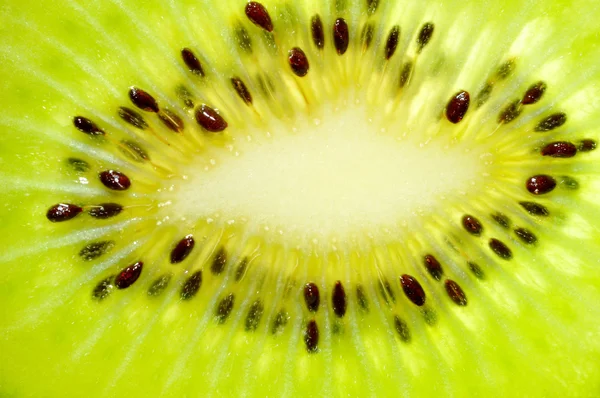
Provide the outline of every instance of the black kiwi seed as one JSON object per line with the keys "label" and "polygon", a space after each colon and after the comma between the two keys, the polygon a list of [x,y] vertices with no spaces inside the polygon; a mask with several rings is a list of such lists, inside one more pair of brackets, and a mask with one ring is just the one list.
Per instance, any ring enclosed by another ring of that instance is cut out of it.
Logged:
{"label": "black kiwi seed", "polygon": [[220,274],[224,271],[227,260],[227,251],[222,247],[216,252],[215,256],[211,265],[211,272],[216,275]]}
{"label": "black kiwi seed", "polygon": [[244,257],[240,262],[236,270],[235,275],[235,280],[236,282],[240,280],[244,275],[245,274],[248,263],[248,261],[247,257]]}
{"label": "black kiwi seed", "polygon": [[202,271],[198,270],[189,277],[184,283],[182,287],[180,292],[180,296],[182,300],[188,300],[194,297],[197,293],[201,286],[202,282]]}
{"label": "black kiwi seed", "polygon": [[413,64],[411,61],[406,61],[403,65],[401,70],[399,83],[399,87],[402,88],[406,85],[410,77],[412,72]]}
{"label": "black kiwi seed", "polygon": [[400,26],[396,25],[392,27],[392,28],[388,36],[385,49],[385,57],[388,61],[394,54],[397,48],[399,40],[400,34]]}
{"label": "black kiwi seed", "polygon": [[106,133],[101,129],[91,120],[82,116],[77,116],[73,118],[73,123],[76,128],[82,132],[86,134],[94,136],[97,135],[105,135]]}
{"label": "black kiwi seed", "polygon": [[210,132],[220,132],[226,129],[228,126],[227,122],[212,108],[204,104],[196,109],[195,116],[196,120],[201,127]]}
{"label": "black kiwi seed", "polygon": [[356,292],[357,300],[359,307],[366,311],[370,310],[369,309],[369,303],[363,288],[361,284],[356,287]]}
{"label": "black kiwi seed", "polygon": [[70,167],[75,171],[81,173],[87,172],[90,168],[90,167],[89,163],[84,160],[76,158],[70,157],[71,158],[67,158],[67,162]]}
{"label": "black kiwi seed", "polygon": [[215,311],[215,315],[217,319],[218,323],[222,324],[225,323],[233,308],[234,304],[234,294],[230,294],[225,297],[218,303]]}
{"label": "black kiwi seed", "polygon": [[182,59],[188,68],[192,73],[202,77],[205,75],[201,63],[191,49],[185,48],[181,50]]}
{"label": "black kiwi seed", "polygon": [[518,238],[522,241],[527,244],[533,244],[537,242],[537,238],[532,232],[527,229],[523,228],[516,228],[514,231]]}
{"label": "black kiwi seed", "polygon": [[413,277],[409,275],[405,274],[400,277],[400,281],[404,292],[407,298],[416,305],[421,306],[425,304],[426,298],[425,292],[419,282]]}
{"label": "black kiwi seed", "polygon": [[393,302],[397,301],[396,300],[394,292],[391,285],[387,279],[381,279],[379,285],[380,292],[385,301],[389,304],[389,298]]}
{"label": "black kiwi seed", "polygon": [[115,241],[112,240],[93,242],[86,245],[80,250],[79,255],[83,260],[87,261],[91,261],[103,255],[112,249],[115,245]]}
{"label": "black kiwi seed", "polygon": [[470,94],[466,91],[459,91],[450,99],[446,107],[446,116],[448,120],[452,123],[457,124],[463,119],[465,115],[468,110],[470,102]]}
{"label": "black kiwi seed", "polygon": [[578,150],[582,152],[588,152],[592,151],[597,148],[596,147],[597,145],[595,141],[590,139],[581,140],[578,146]]}
{"label": "black kiwi seed", "polygon": [[334,44],[338,55],[343,55],[347,50],[349,43],[349,33],[348,26],[346,22],[343,18],[338,18],[335,22],[333,28],[333,34]]}
{"label": "black kiwi seed", "polygon": [[530,86],[527,90],[522,100],[523,105],[527,105],[537,103],[542,97],[545,91],[547,86],[544,82],[540,81]]}
{"label": "black kiwi seed", "polygon": [[424,24],[419,33],[419,37],[418,35],[417,40],[418,48],[417,53],[420,53],[423,49],[429,42],[430,41],[434,31],[434,24],[429,22]]}
{"label": "black kiwi seed", "polygon": [[137,281],[137,280],[141,274],[143,267],[143,262],[139,261],[124,269],[119,273],[115,279],[115,286],[119,289],[123,289],[127,288]]}
{"label": "black kiwi seed", "polygon": [[162,123],[168,128],[174,132],[179,133],[184,130],[184,123],[182,119],[178,115],[171,111],[167,109],[163,109],[158,112],[158,116]]}
{"label": "black kiwi seed", "polygon": [[526,183],[526,187],[529,192],[535,195],[539,195],[548,193],[552,191],[556,186],[556,182],[554,178],[550,176],[546,175],[536,175],[529,178]]}
{"label": "black kiwi seed", "polygon": [[97,300],[100,301],[108,297],[114,287],[113,283],[114,275],[111,275],[98,283],[94,288],[92,292],[92,297]]}
{"label": "black kiwi seed", "polygon": [[506,124],[509,123],[518,117],[522,113],[521,106],[521,100],[515,100],[506,106],[500,113],[497,120],[499,124],[500,123]]}
{"label": "black kiwi seed", "polygon": [[483,271],[479,265],[475,263],[471,262],[470,262],[467,264],[472,273],[479,279],[484,279],[485,277],[485,275]]}
{"label": "black kiwi seed", "polygon": [[254,331],[257,329],[264,311],[264,306],[260,300],[256,300],[250,307],[245,322],[245,327],[246,331]]}
{"label": "black kiwi seed", "polygon": [[541,151],[542,156],[548,156],[560,158],[569,158],[575,156],[577,151],[577,147],[572,143],[563,141],[555,142],[546,145]]}
{"label": "black kiwi seed", "polygon": [[277,314],[274,319],[271,332],[275,334],[281,331],[286,325],[288,321],[289,317],[289,316],[286,311],[282,309]]}
{"label": "black kiwi seed", "polygon": [[48,219],[52,222],[60,222],[69,220],[75,217],[84,209],[74,204],[65,203],[61,203],[53,206],[48,209],[46,215]]}
{"label": "black kiwi seed", "polygon": [[311,18],[311,31],[313,42],[318,49],[324,49],[325,40],[323,26],[320,16],[317,14]]}
{"label": "black kiwi seed", "polygon": [[120,107],[118,111],[119,117],[126,122],[131,125],[139,129],[143,130],[147,128],[148,124],[140,114],[134,110],[127,107]]}
{"label": "black kiwi seed", "polygon": [[252,104],[252,97],[247,87],[241,79],[237,77],[233,77],[232,79],[231,77],[231,82],[236,92],[241,99],[248,105]]}
{"label": "black kiwi seed", "polygon": [[443,271],[441,265],[437,259],[432,255],[428,254],[428,255],[424,256],[424,264],[426,268],[432,277],[437,280],[440,280],[442,275],[443,275]]}
{"label": "black kiwi seed", "polygon": [[563,125],[567,120],[567,115],[562,112],[558,112],[547,117],[538,123],[538,124],[535,128],[535,132],[541,132],[550,131],[555,129]]}
{"label": "black kiwi seed", "polygon": [[478,219],[473,216],[469,215],[465,215],[462,219],[462,224],[466,231],[473,235],[478,236],[480,236],[483,229],[483,227]]}
{"label": "black kiwi seed", "polygon": [[449,279],[445,281],[445,288],[448,295],[454,303],[460,306],[467,306],[467,299],[465,294],[461,287],[454,281]]}
{"label": "black kiwi seed", "polygon": [[379,4],[379,0],[366,0],[367,10],[370,15],[374,14],[375,13],[377,9]]}
{"label": "black kiwi seed", "polygon": [[95,218],[100,219],[105,219],[116,216],[121,212],[123,208],[120,204],[114,203],[102,203],[102,204],[91,206],[88,211],[89,215]]}
{"label": "black kiwi seed", "polygon": [[257,2],[252,1],[246,4],[245,11],[246,16],[255,24],[260,27],[269,32],[272,32],[273,26],[271,19],[265,7],[261,4]]}
{"label": "black kiwi seed", "polygon": [[309,62],[305,54],[302,49],[296,47],[291,49],[288,53],[288,61],[291,68],[294,73],[295,74],[300,77],[304,77],[308,73],[309,67]]}
{"label": "black kiwi seed", "polygon": [[505,215],[501,213],[496,213],[491,216],[502,228],[508,229],[510,226],[510,219]]}
{"label": "black kiwi seed", "polygon": [[361,33],[361,39],[366,50],[367,49],[368,49],[371,45],[374,33],[374,25],[371,23],[367,23],[363,28],[362,32]]}
{"label": "black kiwi seed", "polygon": [[317,324],[315,320],[310,320],[307,324],[306,329],[304,333],[304,340],[308,353],[316,353],[318,350],[319,332]]}
{"label": "black kiwi seed", "polygon": [[108,188],[113,190],[122,191],[127,190],[131,185],[131,181],[126,175],[121,172],[114,170],[107,170],[100,173],[99,174],[100,181]]}
{"label": "black kiwi seed", "polygon": [[529,202],[523,201],[518,203],[531,215],[544,216],[548,216],[550,213],[548,209],[544,206],[540,204],[534,202]]}
{"label": "black kiwi seed", "polygon": [[512,258],[512,252],[504,243],[497,239],[493,238],[489,240],[489,246],[496,255],[503,259],[508,260]]}
{"label": "black kiwi seed", "polygon": [[332,294],[332,306],[335,314],[339,317],[343,317],[346,313],[347,305],[346,294],[341,281],[336,281]]}
{"label": "black kiwi seed", "polygon": [[129,91],[129,97],[133,104],[144,111],[157,113],[160,110],[157,103],[153,96],[141,89],[135,87],[131,87]]}
{"label": "black kiwi seed", "polygon": [[170,259],[171,264],[176,264],[180,263],[187,258],[192,251],[195,245],[195,241],[192,235],[187,235],[177,243],[177,245],[173,248],[171,252]]}
{"label": "black kiwi seed", "polygon": [[394,327],[400,338],[403,342],[409,342],[411,338],[411,336],[410,331],[406,322],[396,315],[394,317]]}
{"label": "black kiwi seed", "polygon": [[146,161],[150,159],[149,155],[145,149],[138,143],[133,141],[127,140],[123,140],[119,142],[124,146],[119,148],[121,152],[131,159],[137,162],[141,162]]}
{"label": "black kiwi seed", "polygon": [[317,312],[320,302],[320,295],[318,287],[314,282],[310,282],[305,284],[303,291],[305,301],[307,308],[310,312]]}
{"label": "black kiwi seed", "polygon": [[149,288],[147,292],[149,296],[153,296],[154,297],[158,296],[165,290],[169,283],[172,277],[172,275],[170,274],[166,274],[161,276],[154,281]]}

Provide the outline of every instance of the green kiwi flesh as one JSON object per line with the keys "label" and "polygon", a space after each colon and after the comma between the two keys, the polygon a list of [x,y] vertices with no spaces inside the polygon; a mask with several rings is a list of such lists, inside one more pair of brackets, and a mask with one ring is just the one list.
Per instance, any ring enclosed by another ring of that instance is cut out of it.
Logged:
{"label": "green kiwi flesh", "polygon": [[98,2],[44,1],[3,3],[0,19],[0,180],[2,184],[0,275],[0,396],[480,396],[597,396],[600,391],[600,279],[599,152],[595,148],[600,136],[600,9],[594,1],[400,2],[381,0]]}

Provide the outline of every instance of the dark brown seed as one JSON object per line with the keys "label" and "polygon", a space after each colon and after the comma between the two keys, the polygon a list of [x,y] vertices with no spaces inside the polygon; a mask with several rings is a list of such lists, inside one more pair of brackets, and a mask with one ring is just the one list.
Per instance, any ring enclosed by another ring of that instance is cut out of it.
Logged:
{"label": "dark brown seed", "polygon": [[460,91],[453,96],[449,101],[446,107],[446,116],[448,120],[452,123],[456,124],[460,122],[464,117],[469,107],[470,101],[470,97],[468,91]]}
{"label": "dark brown seed", "polygon": [[549,156],[559,158],[569,158],[575,156],[577,151],[577,147],[572,143],[563,141],[554,142],[547,145],[542,149],[541,154],[544,156]]}
{"label": "dark brown seed", "polygon": [[310,320],[307,325],[304,335],[304,340],[308,353],[316,353],[318,350],[319,332],[317,324],[315,320]]}
{"label": "dark brown seed", "polygon": [[289,317],[289,316],[286,311],[282,309],[277,314],[273,322],[271,333],[275,334],[281,331],[286,325],[288,321]]}
{"label": "dark brown seed", "polygon": [[52,222],[60,222],[69,220],[75,217],[82,212],[82,208],[74,204],[61,203],[53,206],[48,209],[46,215],[48,219]]}
{"label": "dark brown seed", "polygon": [[103,255],[109,251],[115,246],[115,242],[111,240],[106,241],[101,241],[89,243],[80,250],[79,255],[83,260],[87,261],[91,261]]}
{"label": "dark brown seed", "polygon": [[333,291],[332,296],[332,306],[335,314],[339,317],[343,317],[346,313],[347,305],[346,294],[341,281],[336,281]]}
{"label": "dark brown seed", "polygon": [[240,280],[244,276],[247,267],[248,261],[247,257],[244,257],[240,262],[236,270],[235,276],[235,280],[236,282]]}
{"label": "dark brown seed", "polygon": [[524,202],[519,202],[519,203],[530,215],[544,216],[548,216],[550,213],[548,209],[544,206],[534,202]]}
{"label": "dark brown seed", "polygon": [[182,119],[177,115],[173,112],[167,109],[162,109],[164,110],[159,111],[158,116],[162,123],[168,128],[176,133],[180,133],[184,128],[184,124]]}
{"label": "dark brown seed", "polygon": [[67,158],[67,162],[70,167],[75,171],[81,173],[87,172],[90,168],[90,167],[89,163],[84,160],[76,158]]}
{"label": "dark brown seed", "polygon": [[264,311],[264,306],[260,300],[256,300],[251,306],[248,312],[245,322],[245,327],[246,331],[254,331],[257,329]]}
{"label": "dark brown seed", "polygon": [[200,270],[194,273],[185,281],[180,292],[180,296],[182,300],[188,300],[192,298],[196,295],[200,288],[202,283],[202,271]]}
{"label": "dark brown seed", "polygon": [[273,26],[271,19],[265,7],[261,4],[257,2],[252,1],[247,3],[245,9],[246,16],[255,24],[260,27],[269,32],[272,32]]}
{"label": "dark brown seed", "polygon": [[411,61],[406,61],[403,65],[401,70],[399,83],[399,87],[402,88],[406,85],[409,80],[410,77],[412,72],[413,64]]}
{"label": "dark brown seed", "polygon": [[580,141],[578,148],[580,152],[588,152],[592,151],[597,148],[596,147],[597,145],[595,141],[590,139],[587,139]]}
{"label": "dark brown seed", "polygon": [[504,63],[499,67],[498,68],[496,72],[496,77],[501,80],[503,80],[510,76],[514,70],[516,66],[515,62],[512,58]]}
{"label": "dark brown seed", "polygon": [[129,97],[133,104],[144,111],[157,113],[159,110],[158,105],[154,97],[145,91],[135,87],[131,87],[129,91]]}
{"label": "dark brown seed", "polygon": [[437,259],[432,255],[427,254],[424,258],[424,264],[426,268],[432,277],[437,280],[440,280],[442,275],[443,275],[443,271],[441,265]]}
{"label": "dark brown seed", "polygon": [[520,100],[515,100],[506,106],[500,113],[497,120],[499,124],[500,123],[506,124],[509,123],[518,117],[522,112],[521,108],[521,104]]}
{"label": "dark brown seed", "polygon": [[108,188],[114,190],[120,191],[127,190],[131,185],[130,179],[126,175],[121,172],[114,170],[107,170],[100,173],[99,174],[100,181]]}
{"label": "dark brown seed", "polygon": [[512,252],[504,243],[497,239],[493,238],[489,240],[489,246],[496,255],[503,259],[508,260],[512,258]]}
{"label": "dark brown seed", "polygon": [[381,279],[379,285],[380,292],[385,301],[389,304],[389,303],[390,298],[392,302],[395,302],[395,295],[390,283],[387,279]]}
{"label": "dark brown seed", "polygon": [[539,195],[548,193],[552,191],[556,187],[556,183],[555,179],[550,176],[546,175],[536,175],[529,178],[526,183],[526,187],[529,192],[535,195]]}
{"label": "dark brown seed", "polygon": [[126,107],[120,107],[118,111],[119,116],[126,122],[131,125],[137,128],[142,130],[147,129],[148,125],[142,116],[136,111]]}
{"label": "dark brown seed", "polygon": [[248,105],[252,104],[252,97],[247,87],[241,79],[237,77],[233,77],[232,79],[231,77],[231,82],[236,92],[241,99]]}
{"label": "dark brown seed", "polygon": [[469,215],[465,215],[462,219],[462,224],[466,231],[476,236],[480,236],[483,229],[483,228],[479,220],[473,216]]}
{"label": "dark brown seed", "polygon": [[343,18],[338,18],[335,22],[333,28],[333,33],[334,43],[336,50],[339,55],[343,55],[347,50],[349,43],[349,35],[348,26],[346,22]]}
{"label": "dark brown seed", "polygon": [[533,244],[537,242],[537,238],[532,232],[527,229],[523,228],[518,228],[514,230],[514,231],[518,238],[522,241],[527,244]]}
{"label": "dark brown seed", "polygon": [[492,215],[492,218],[502,227],[506,229],[508,229],[509,228],[511,223],[509,218],[505,215],[501,213],[497,213]]}
{"label": "dark brown seed", "polygon": [[217,322],[221,324],[225,323],[233,308],[234,304],[234,294],[230,294],[225,297],[219,302],[215,311],[215,315],[217,319]]}
{"label": "dark brown seed", "polygon": [[356,289],[357,300],[359,305],[363,310],[368,311],[369,309],[369,305],[368,300],[364,291],[364,288],[360,285],[358,285]]}
{"label": "dark brown seed", "polygon": [[400,318],[396,315],[394,317],[394,327],[399,336],[401,340],[405,342],[409,342],[411,338],[410,331],[406,322]]}
{"label": "dark brown seed", "polygon": [[97,300],[101,301],[108,297],[112,291],[114,287],[113,283],[114,275],[111,275],[98,283],[95,287],[92,293],[92,297]]}
{"label": "dark brown seed", "polygon": [[562,112],[558,112],[547,117],[540,122],[538,124],[535,128],[535,132],[543,132],[553,130],[563,125],[567,120],[566,114]]}
{"label": "dark brown seed", "polygon": [[181,52],[182,57],[184,62],[190,71],[194,74],[200,76],[205,76],[201,63],[195,55],[192,50],[188,48],[184,48]]}
{"label": "dark brown seed", "polygon": [[94,136],[99,135],[105,135],[105,132],[97,126],[94,122],[89,119],[82,116],[76,116],[73,120],[73,124],[77,129],[86,134]]}
{"label": "dark brown seed", "polygon": [[476,104],[478,108],[485,104],[487,102],[490,97],[493,90],[493,82],[486,82],[486,83],[479,93],[477,95],[476,100]]}
{"label": "dark brown seed", "polygon": [[408,299],[416,305],[421,306],[425,304],[426,298],[425,293],[422,287],[418,281],[413,277],[409,275],[405,274],[400,277],[400,281],[404,292]]}
{"label": "dark brown seed", "polygon": [[195,116],[196,120],[201,127],[210,132],[220,132],[224,130],[228,127],[227,123],[215,110],[204,104],[196,109]]}
{"label": "dark brown seed", "polygon": [[448,279],[445,282],[445,288],[448,295],[454,303],[460,306],[467,306],[467,299],[465,294],[461,287],[454,281]]}
{"label": "dark brown seed", "polygon": [[137,162],[141,162],[149,160],[150,158],[147,152],[140,144],[133,141],[127,140],[123,140],[119,142],[123,145],[118,147],[123,154],[127,156],[128,158]]}
{"label": "dark brown seed", "polygon": [[484,279],[485,277],[485,275],[483,271],[480,266],[475,263],[469,262],[468,265],[469,268],[474,275],[479,279]]}
{"label": "dark brown seed", "polygon": [[324,47],[325,40],[323,26],[320,16],[317,14],[312,17],[311,22],[311,28],[312,38],[315,45],[318,49],[323,49]]}
{"label": "dark brown seed", "polygon": [[547,86],[544,82],[540,81],[530,86],[527,90],[522,100],[523,105],[527,105],[537,103],[542,97],[545,91]]}
{"label": "dark brown seed", "polygon": [[116,203],[104,203],[92,206],[88,211],[89,215],[95,218],[100,219],[105,219],[110,218],[117,215],[122,211],[123,207]]}
{"label": "dark brown seed", "polygon": [[372,23],[367,23],[364,27],[361,33],[361,38],[365,49],[368,49],[371,45],[374,33],[374,27]]}
{"label": "dark brown seed", "polygon": [[379,4],[379,0],[366,0],[367,10],[367,12],[371,15],[375,13],[377,9]]}
{"label": "dark brown seed", "polygon": [[385,50],[385,57],[388,61],[394,54],[397,48],[400,36],[400,26],[396,25],[392,27],[387,39]]}
{"label": "dark brown seed", "polygon": [[303,292],[305,301],[307,308],[310,312],[317,312],[320,302],[320,295],[318,287],[314,282],[310,282],[305,284]]}
{"label": "dark brown seed", "polygon": [[147,292],[149,296],[151,296],[155,297],[160,295],[165,290],[169,283],[173,275],[169,274],[165,274],[156,279],[149,288]]}
{"label": "dark brown seed", "polygon": [[420,53],[423,49],[429,42],[430,41],[434,31],[434,24],[429,22],[424,24],[421,30],[417,39],[418,48],[417,52]]}
{"label": "dark brown seed", "polygon": [[222,247],[216,252],[215,256],[211,265],[211,272],[216,275],[220,274],[224,271],[227,260],[227,254],[226,250]]}
{"label": "dark brown seed", "polygon": [[195,245],[195,241],[192,235],[187,235],[177,243],[175,247],[171,250],[170,260],[171,264],[176,264],[180,263],[187,258],[192,251]]}
{"label": "dark brown seed", "polygon": [[295,47],[289,51],[288,56],[289,65],[294,73],[295,74],[300,77],[304,77],[308,73],[309,67],[309,62],[305,54],[302,49]]}
{"label": "dark brown seed", "polygon": [[124,269],[118,274],[115,280],[115,284],[118,289],[124,289],[132,285],[138,279],[141,274],[143,267],[143,262],[139,261]]}

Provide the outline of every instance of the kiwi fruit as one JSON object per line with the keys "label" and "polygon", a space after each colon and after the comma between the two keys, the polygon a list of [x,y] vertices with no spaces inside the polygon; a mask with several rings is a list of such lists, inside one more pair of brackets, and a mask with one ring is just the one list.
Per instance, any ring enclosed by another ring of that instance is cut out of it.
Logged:
{"label": "kiwi fruit", "polygon": [[600,392],[600,211],[600,150],[600,8],[595,1],[455,1],[327,0],[85,2],[5,1],[0,14],[0,126],[0,176],[2,183],[0,277],[0,395],[8,397],[267,396],[598,396]]}

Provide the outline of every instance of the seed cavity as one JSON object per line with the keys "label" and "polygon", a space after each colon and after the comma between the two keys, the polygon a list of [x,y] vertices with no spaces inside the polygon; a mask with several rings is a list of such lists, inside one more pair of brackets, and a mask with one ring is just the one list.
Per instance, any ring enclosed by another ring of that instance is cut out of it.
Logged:
{"label": "seed cavity", "polygon": [[392,28],[388,36],[385,49],[385,57],[388,61],[394,54],[397,48],[400,36],[400,26],[396,25],[392,27]]}
{"label": "seed cavity", "polygon": [[527,229],[523,228],[516,228],[514,231],[518,238],[523,242],[530,245],[535,243],[537,242],[537,238],[532,232]]}
{"label": "seed cavity", "polygon": [[150,158],[147,152],[140,144],[133,141],[127,140],[123,140],[119,142],[124,146],[119,146],[119,148],[123,154],[125,154],[128,158],[137,162],[141,162],[145,161],[150,160]]}
{"label": "seed cavity", "polygon": [[552,191],[556,187],[556,183],[555,179],[550,176],[546,175],[536,175],[529,178],[526,183],[526,187],[529,192],[535,195],[539,195],[548,193]]}
{"label": "seed cavity", "polygon": [[220,132],[226,129],[228,126],[227,122],[212,108],[204,104],[196,109],[195,116],[196,120],[201,127],[210,132]]}
{"label": "seed cavity", "polygon": [[180,263],[186,259],[192,251],[195,245],[195,241],[192,234],[186,236],[178,242],[171,252],[170,259],[171,264],[176,264]]}
{"label": "seed cavity", "polygon": [[476,101],[477,108],[478,108],[482,106],[487,102],[490,97],[493,90],[493,82],[486,82],[486,83],[479,93],[477,94]]}
{"label": "seed cavity", "polygon": [[562,112],[558,112],[547,117],[540,122],[538,124],[535,128],[535,132],[544,132],[553,130],[561,126],[566,123],[567,119],[567,115]]}
{"label": "seed cavity", "polygon": [[262,316],[264,311],[264,306],[260,300],[256,300],[250,307],[245,322],[245,327],[246,331],[255,331],[258,327]]}
{"label": "seed cavity", "polygon": [[407,298],[416,305],[420,306],[424,305],[426,298],[425,292],[419,282],[413,277],[409,275],[405,274],[400,277],[400,281],[404,292]]}
{"label": "seed cavity", "polygon": [[105,241],[101,241],[89,243],[80,250],[79,255],[83,260],[87,261],[91,261],[96,259],[100,257],[111,250],[115,245],[115,241],[111,240],[107,240]]}
{"label": "seed cavity", "polygon": [[155,297],[160,295],[165,290],[169,283],[173,275],[169,274],[164,274],[158,278],[152,283],[147,292],[149,296]]}
{"label": "seed cavity", "polygon": [[288,61],[291,68],[294,73],[295,74],[300,77],[304,77],[308,73],[309,67],[309,62],[305,54],[301,48],[295,47],[290,50],[288,54]]}
{"label": "seed cavity", "polygon": [[272,32],[273,26],[271,19],[266,9],[262,4],[257,2],[252,1],[246,4],[245,11],[246,16],[255,24],[268,32]]}
{"label": "seed cavity", "polygon": [[379,0],[366,0],[367,10],[367,12],[371,15],[373,15],[376,11],[378,7],[379,3]]}
{"label": "seed cavity", "polygon": [[244,275],[245,274],[248,263],[248,261],[247,257],[244,257],[240,262],[236,270],[235,277],[235,281],[237,282],[241,280]]}
{"label": "seed cavity", "polygon": [[135,87],[131,87],[129,91],[129,97],[133,104],[144,111],[157,113],[159,110],[158,104],[152,95],[141,89]]}
{"label": "seed cavity", "polygon": [[567,176],[564,176],[560,177],[560,185],[564,187],[571,190],[575,190],[579,188],[579,183],[574,178]]}
{"label": "seed cavity", "polygon": [[90,167],[89,163],[84,160],[70,157],[67,160],[68,165],[75,171],[79,173],[84,173],[88,171],[89,171]]}
{"label": "seed cavity", "polygon": [[509,59],[501,65],[498,68],[496,72],[496,76],[499,80],[503,80],[507,78],[512,74],[516,67],[516,64],[514,59]]}
{"label": "seed cavity", "polygon": [[273,322],[272,328],[271,330],[272,334],[276,334],[282,331],[287,324],[289,317],[288,313],[284,310],[282,308],[277,314]]}
{"label": "seed cavity", "polygon": [[529,202],[523,201],[518,203],[531,215],[544,216],[548,216],[550,213],[548,209],[544,206],[540,204],[534,202]]}
{"label": "seed cavity", "polygon": [[233,77],[232,79],[231,77],[231,82],[236,92],[241,99],[248,105],[252,104],[252,97],[247,87],[241,79],[237,77]]}
{"label": "seed cavity", "polygon": [[86,134],[94,136],[107,134],[101,129],[91,120],[82,116],[76,116],[73,120],[74,126],[80,131]]}
{"label": "seed cavity", "polygon": [[64,203],[60,203],[53,206],[48,209],[46,215],[48,219],[52,222],[61,222],[66,221],[72,219],[82,212],[83,208],[80,207],[74,204]]}
{"label": "seed cavity", "polygon": [[468,91],[459,91],[450,99],[446,107],[446,116],[448,120],[452,123],[457,124],[463,119],[465,115],[468,110],[470,102],[470,97]]}
{"label": "seed cavity", "polygon": [[500,113],[498,117],[497,122],[503,124],[507,124],[516,119],[520,115],[522,111],[521,102],[520,100],[515,100],[505,107]]}
{"label": "seed cavity", "polygon": [[466,231],[473,235],[478,236],[480,236],[483,230],[483,227],[479,220],[473,216],[469,215],[465,215],[462,219],[462,224]]}
{"label": "seed cavity", "polygon": [[95,287],[92,292],[92,297],[97,300],[101,301],[105,299],[109,296],[112,291],[114,287],[113,283],[114,275],[111,275],[98,283]]}
{"label": "seed cavity", "polygon": [[547,145],[542,149],[541,154],[544,156],[549,156],[559,158],[569,158],[575,156],[577,151],[577,147],[572,143],[563,141],[554,142]]}
{"label": "seed cavity", "polygon": [[333,291],[332,296],[332,306],[335,314],[340,318],[344,316],[346,312],[347,306],[346,294],[341,281],[336,281]]}
{"label": "seed cavity", "polygon": [[429,22],[425,23],[421,29],[417,39],[418,48],[417,53],[420,53],[423,49],[429,42],[430,41],[434,31],[434,24]]}
{"label": "seed cavity", "polygon": [[126,122],[131,125],[139,129],[143,130],[147,128],[148,124],[140,114],[134,110],[127,107],[120,107],[118,111],[119,117]]}
{"label": "seed cavity", "polygon": [[211,272],[216,275],[220,274],[224,271],[227,260],[227,252],[225,248],[221,247],[216,254],[211,265]]}
{"label": "seed cavity", "polygon": [[362,285],[358,285],[356,288],[356,292],[357,300],[359,307],[365,311],[369,311],[369,303],[363,287]]}
{"label": "seed cavity", "polygon": [[118,274],[115,280],[115,286],[119,289],[123,289],[127,288],[137,281],[137,280],[141,274],[143,266],[143,262],[139,261],[124,269]]}
{"label": "seed cavity", "polygon": [[454,303],[460,306],[467,306],[467,299],[465,294],[461,287],[454,281],[449,279],[445,281],[445,288],[448,295]]}
{"label": "seed cavity", "polygon": [[123,208],[120,204],[114,203],[104,203],[92,206],[88,211],[89,215],[95,218],[100,219],[107,219],[115,216],[120,214]]}
{"label": "seed cavity", "polygon": [[387,304],[389,304],[391,299],[393,303],[394,302],[396,301],[394,292],[391,285],[387,279],[381,279],[379,285],[379,289],[382,296]]}
{"label": "seed cavity", "polygon": [[437,259],[432,255],[427,254],[424,258],[424,264],[426,268],[430,274],[433,278],[439,281],[440,280],[442,275],[443,275],[443,271],[441,265]]}
{"label": "seed cavity", "polygon": [[182,58],[187,67],[188,67],[189,71],[196,75],[203,77],[205,74],[203,69],[201,63],[195,55],[192,50],[188,48],[181,49]]}
{"label": "seed cavity", "polygon": [[252,53],[252,41],[250,36],[247,30],[243,26],[239,25],[235,30],[235,35],[238,45],[243,51],[248,53]]}
{"label": "seed cavity", "polygon": [[174,132],[179,133],[184,130],[184,123],[182,119],[177,115],[173,112],[167,109],[159,110],[158,116],[162,123],[168,128]]}
{"label": "seed cavity", "polygon": [[411,340],[411,336],[410,331],[406,322],[399,317],[400,316],[395,315],[394,318],[394,327],[398,335],[403,342],[408,342]]}
{"label": "seed cavity", "polygon": [[323,24],[319,15],[315,14],[311,19],[311,31],[313,42],[318,49],[324,49],[325,40],[324,33]]}
{"label": "seed cavity", "polygon": [[578,148],[579,151],[584,152],[588,152],[592,151],[597,148],[596,147],[597,145],[595,141],[590,139],[587,139],[580,141]]}
{"label": "seed cavity", "polygon": [[543,80],[530,86],[527,90],[521,102],[525,105],[534,104],[538,102],[542,97],[547,87]]}
{"label": "seed cavity", "polygon": [[511,223],[509,218],[505,215],[501,213],[496,213],[491,216],[501,227],[507,229],[509,228]]}
{"label": "seed cavity", "polygon": [[303,292],[305,301],[307,308],[310,312],[317,312],[320,302],[320,295],[318,287],[314,282],[310,282],[305,284]]}
{"label": "seed cavity", "polygon": [[495,238],[493,238],[489,240],[489,246],[495,254],[499,256],[501,258],[506,260],[510,260],[512,257],[512,252],[504,243],[499,240]]}
{"label": "seed cavity", "polygon": [[482,280],[485,279],[485,275],[483,271],[479,265],[475,263],[471,262],[470,262],[467,264],[470,270],[477,278]]}
{"label": "seed cavity", "polygon": [[334,44],[338,55],[343,55],[347,50],[349,43],[349,35],[348,26],[346,22],[343,18],[338,18],[335,22],[333,28],[333,34]]}
{"label": "seed cavity", "polygon": [[175,90],[177,96],[181,101],[182,102],[184,107],[188,109],[190,109],[194,108],[194,104],[192,95],[186,87],[182,85],[178,85]]}
{"label": "seed cavity", "polygon": [[401,70],[399,82],[399,86],[400,88],[404,88],[408,82],[412,72],[413,67],[413,63],[410,61],[406,61],[403,65]]}
{"label": "seed cavity", "polygon": [[100,180],[103,184],[103,185],[112,190],[121,191],[127,190],[131,185],[131,181],[126,175],[121,172],[114,170],[107,170],[100,173],[99,176]]}
{"label": "seed cavity", "polygon": [[304,333],[304,340],[306,347],[308,353],[314,353],[318,352],[319,332],[317,324],[315,320],[310,320],[307,324],[306,329]]}
{"label": "seed cavity", "polygon": [[219,302],[215,311],[215,315],[218,323],[221,324],[225,323],[231,312],[233,308],[234,304],[234,294],[230,294],[225,297]]}
{"label": "seed cavity", "polygon": [[196,295],[200,288],[202,283],[202,271],[200,270],[192,274],[184,283],[180,292],[180,296],[182,300],[188,300],[192,298]]}
{"label": "seed cavity", "polygon": [[367,23],[363,28],[363,29],[361,33],[361,38],[365,50],[369,48],[372,42],[374,33],[374,25],[371,23]]}

